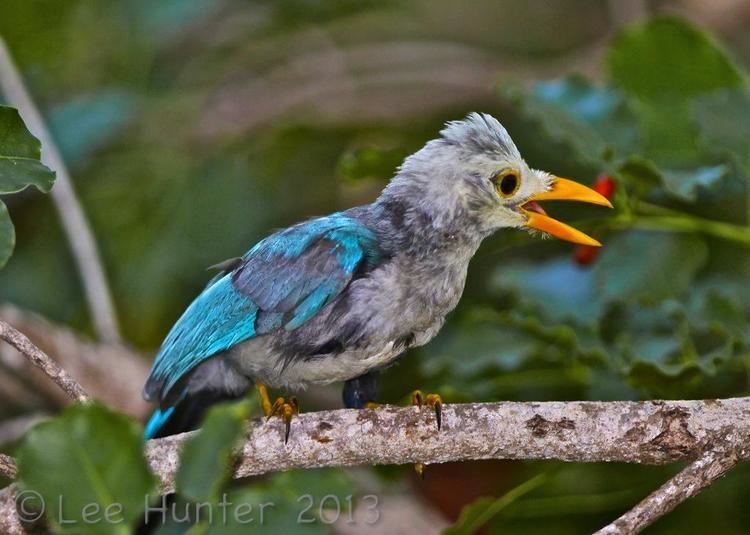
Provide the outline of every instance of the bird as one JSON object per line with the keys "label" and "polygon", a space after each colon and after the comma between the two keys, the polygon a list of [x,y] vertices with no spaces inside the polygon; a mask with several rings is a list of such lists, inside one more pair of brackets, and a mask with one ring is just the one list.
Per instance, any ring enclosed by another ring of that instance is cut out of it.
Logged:
{"label": "bird", "polygon": [[[447,122],[437,137],[406,158],[374,202],[303,222],[268,235],[242,256],[217,264],[218,272],[175,323],[161,345],[142,393],[145,399],[159,404],[145,428],[145,440],[198,428],[209,406],[219,402],[243,397],[256,385],[266,417],[280,416],[286,423],[284,441],[289,439],[290,423],[300,409],[296,397],[269,399],[268,388],[302,391],[309,386],[343,382],[343,404],[348,408],[364,409],[377,406],[377,385],[379,372],[395,363],[407,349],[427,344],[439,331],[462,296],[470,261],[485,238],[504,229],[524,230],[584,245],[601,246],[597,240],[546,214],[539,201],[569,200],[613,207],[606,198],[583,184],[528,167],[502,123],[487,113],[470,113],[465,119]],[[440,429],[441,396],[414,391],[412,402],[432,406]]]}

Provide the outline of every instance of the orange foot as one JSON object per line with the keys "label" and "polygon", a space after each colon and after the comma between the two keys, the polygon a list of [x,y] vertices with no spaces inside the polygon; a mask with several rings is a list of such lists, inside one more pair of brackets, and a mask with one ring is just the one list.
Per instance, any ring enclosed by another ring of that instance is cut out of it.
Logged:
{"label": "orange foot", "polygon": [[299,414],[299,406],[296,396],[291,396],[287,402],[283,397],[278,397],[273,404],[271,404],[267,388],[263,383],[255,383],[260,395],[263,412],[268,421],[271,417],[276,416],[281,417],[285,424],[285,435],[284,442],[287,443],[290,434],[291,422],[294,416]]}

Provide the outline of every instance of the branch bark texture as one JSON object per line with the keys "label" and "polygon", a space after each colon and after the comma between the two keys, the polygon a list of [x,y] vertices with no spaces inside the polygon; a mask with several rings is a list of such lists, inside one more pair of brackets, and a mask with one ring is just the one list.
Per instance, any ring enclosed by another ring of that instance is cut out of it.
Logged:
{"label": "branch bark texture", "polygon": [[595,535],[625,535],[639,532],[670,512],[682,502],[693,497],[722,477],[738,464],[750,457],[750,450],[746,436],[740,444],[734,444],[731,438],[727,437],[728,444],[717,446],[717,449],[708,451],[703,455],[615,521],[595,533]]}
{"label": "branch bark texture", "polygon": [[[574,462],[622,462],[648,464],[664,464],[697,458],[721,437],[730,435],[750,437],[750,397],[722,400],[619,402],[572,402],[449,404],[444,406],[442,429],[438,432],[433,412],[428,408],[386,406],[373,410],[339,410],[302,414],[293,420],[289,443],[284,445],[284,424],[276,419],[251,421],[234,477],[243,477],[293,469],[361,465],[429,463],[486,459],[555,459]],[[151,468],[160,479],[162,492],[173,491],[180,449],[191,432],[148,442],[146,449]]]}
{"label": "branch bark texture", "polygon": [[0,453],[0,475],[9,479],[15,479],[17,475],[17,467],[14,459],[7,455]]}

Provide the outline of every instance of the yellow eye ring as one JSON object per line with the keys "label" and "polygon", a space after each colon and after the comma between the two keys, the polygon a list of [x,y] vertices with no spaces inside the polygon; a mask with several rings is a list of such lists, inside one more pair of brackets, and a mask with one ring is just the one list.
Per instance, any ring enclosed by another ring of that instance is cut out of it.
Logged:
{"label": "yellow eye ring", "polygon": [[521,183],[519,173],[514,170],[506,170],[498,173],[494,178],[495,187],[499,195],[504,198],[511,198],[519,189]]}

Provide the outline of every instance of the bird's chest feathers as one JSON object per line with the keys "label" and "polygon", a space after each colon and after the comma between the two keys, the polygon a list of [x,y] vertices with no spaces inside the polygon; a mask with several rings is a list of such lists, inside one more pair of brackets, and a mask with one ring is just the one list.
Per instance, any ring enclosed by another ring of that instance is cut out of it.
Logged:
{"label": "bird's chest feathers", "polygon": [[393,263],[398,285],[402,288],[401,297],[405,304],[428,307],[434,314],[443,316],[454,309],[461,297],[465,284],[469,262],[476,250],[476,245],[450,233],[442,233],[440,240],[429,242],[397,255]]}
{"label": "bird's chest feathers", "polygon": [[438,261],[409,266],[400,271],[399,282],[402,291],[400,293],[401,306],[424,308],[428,315],[443,316],[455,308],[462,294],[466,279],[467,266],[456,263],[450,263],[442,264]]}
{"label": "bird's chest feathers", "polygon": [[[416,256],[404,253],[397,256],[381,272],[372,274],[375,284],[371,289],[373,294],[377,293],[379,298],[375,300],[381,307],[382,318],[390,324],[390,336],[401,336],[412,332],[417,338],[417,345],[425,344],[435,334],[442,324],[446,315],[453,310],[459,301],[465,285],[468,262],[468,258],[445,258],[445,254],[428,257],[424,255]],[[419,336],[423,333],[428,336]]]}

